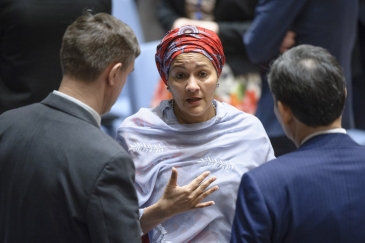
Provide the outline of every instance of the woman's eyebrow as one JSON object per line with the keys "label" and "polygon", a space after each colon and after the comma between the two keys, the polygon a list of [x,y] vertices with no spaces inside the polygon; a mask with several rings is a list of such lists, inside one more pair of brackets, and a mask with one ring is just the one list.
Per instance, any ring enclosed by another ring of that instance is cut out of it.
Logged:
{"label": "woman's eyebrow", "polygon": [[179,68],[186,69],[185,65],[181,64],[183,65],[173,65],[171,69],[172,70],[175,68]]}
{"label": "woman's eyebrow", "polygon": [[[175,64],[177,65],[173,65],[171,69],[172,70],[175,68],[179,68],[186,69],[185,65],[181,64],[182,65],[178,64]],[[205,63],[203,63],[201,64],[197,63],[195,67],[196,68],[204,67],[208,67],[209,66]]]}

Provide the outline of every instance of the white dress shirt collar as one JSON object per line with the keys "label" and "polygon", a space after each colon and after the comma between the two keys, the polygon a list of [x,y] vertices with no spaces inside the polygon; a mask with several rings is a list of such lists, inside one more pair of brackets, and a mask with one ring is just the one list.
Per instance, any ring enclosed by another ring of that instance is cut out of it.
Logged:
{"label": "white dress shirt collar", "polygon": [[93,116],[97,123],[100,128],[101,125],[101,116],[93,109],[89,106],[79,100],[72,97],[66,94],[60,92],[56,90],[54,90],[53,93],[71,101],[75,103],[80,106],[86,110]]}
{"label": "white dress shirt collar", "polygon": [[332,129],[321,131],[315,132],[309,135],[302,140],[301,145],[305,143],[308,140],[313,137],[321,134],[336,133],[341,133],[346,134],[346,130],[342,128],[334,128],[336,129]]}

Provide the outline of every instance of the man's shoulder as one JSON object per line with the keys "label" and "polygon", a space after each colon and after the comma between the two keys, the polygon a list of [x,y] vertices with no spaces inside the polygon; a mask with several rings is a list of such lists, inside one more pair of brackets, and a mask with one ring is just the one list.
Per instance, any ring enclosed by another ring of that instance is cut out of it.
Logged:
{"label": "man's shoulder", "polygon": [[34,114],[35,112],[39,110],[42,105],[39,103],[35,103],[29,105],[9,110],[4,112],[5,113],[0,114],[0,131],[5,131],[9,126],[13,126],[20,123],[26,123],[30,120],[29,119],[33,117],[36,118]]}
{"label": "man's shoulder", "polygon": [[22,115],[22,114],[31,112],[37,109],[41,106],[42,106],[41,103],[34,103],[32,104],[31,104],[24,106],[9,110],[8,110],[1,114],[0,115],[1,118],[8,118],[14,116]]}
{"label": "man's shoulder", "polygon": [[248,172],[247,171],[248,176],[259,182],[267,183],[273,185],[276,183],[287,183],[288,181],[300,179],[311,178],[314,174],[318,175],[326,172],[329,168],[334,169],[337,167],[340,168],[347,166],[355,165],[361,161],[362,161],[365,155],[365,149],[359,145],[355,144],[348,144],[347,139],[342,139],[345,141],[329,141],[325,144],[319,145],[318,142],[308,141],[308,142],[312,143],[311,146],[303,146],[292,152],[278,157]]}
{"label": "man's shoulder", "polygon": [[85,147],[85,153],[92,152],[99,153],[105,155],[110,155],[112,156],[119,153],[127,153],[116,141],[116,140],[106,133],[99,128],[86,122],[80,122],[76,127],[72,128],[71,133],[75,133],[72,135],[74,138],[76,143],[82,144],[83,147]]}
{"label": "man's shoulder", "polygon": [[297,173],[301,173],[303,168],[307,163],[308,161],[312,161],[310,157],[315,156],[310,150],[302,151],[297,150],[290,153],[282,155],[268,162],[263,164],[256,168],[248,172],[251,177],[258,178],[266,178],[269,174],[269,178],[287,178],[291,176],[295,176]]}
{"label": "man's shoulder", "polygon": [[88,154],[97,154],[106,157],[121,153],[126,153],[124,149],[111,137],[94,124],[88,120],[77,117],[58,109],[52,108],[40,103],[30,105],[6,112],[0,116],[0,133],[6,133],[9,135],[22,133],[24,135],[23,139],[27,139],[31,140],[33,136],[37,136],[37,141],[43,140],[48,141],[49,147],[56,146],[60,152],[68,148],[68,153],[74,156]]}

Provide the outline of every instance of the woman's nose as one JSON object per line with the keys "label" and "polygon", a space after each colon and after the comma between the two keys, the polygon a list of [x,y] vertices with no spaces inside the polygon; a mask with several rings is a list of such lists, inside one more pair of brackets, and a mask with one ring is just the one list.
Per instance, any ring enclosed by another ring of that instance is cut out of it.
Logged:
{"label": "woman's nose", "polygon": [[188,80],[186,88],[186,90],[190,92],[194,92],[199,89],[199,86],[195,77],[193,76],[191,76]]}

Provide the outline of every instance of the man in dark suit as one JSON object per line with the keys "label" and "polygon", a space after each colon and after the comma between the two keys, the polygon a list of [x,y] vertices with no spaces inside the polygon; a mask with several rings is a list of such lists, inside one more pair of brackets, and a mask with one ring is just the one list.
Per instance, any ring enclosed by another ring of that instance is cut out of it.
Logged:
{"label": "man in dark suit", "polygon": [[59,90],[52,93],[42,102],[5,112],[0,117],[0,242],[4,243],[52,242],[76,243],[91,242],[99,243],[106,242],[124,242],[128,243],[140,241],[140,229],[137,197],[134,187],[134,165],[130,156],[109,136],[100,130],[101,114],[108,112],[120,93],[128,75],[134,69],[134,60],[141,53],[135,34],[127,25],[106,13],[93,15],[86,13],[68,27],[64,35],[61,50],[61,61],[64,75]]}
{"label": "man in dark suit", "polygon": [[334,57],[324,48],[307,45],[300,45],[287,51],[273,63],[268,77],[269,83],[275,102],[275,112],[287,136],[299,147],[296,151],[284,155],[244,174],[239,188],[235,216],[232,228],[232,235],[231,242],[252,242],[321,243],[325,242],[338,243],[350,242],[355,243],[365,242],[365,233],[363,229],[365,224],[365,147],[358,145],[349,137],[341,126],[341,116],[346,98],[345,78],[341,67]]}
{"label": "man in dark suit", "polygon": [[[357,19],[358,4],[358,0],[324,0],[320,1],[298,0],[258,0],[254,21],[248,30],[244,35],[244,42],[248,56],[253,62],[262,64],[263,67],[272,60],[279,54],[279,48],[284,37],[288,30],[293,30],[296,34],[296,44],[309,44],[326,48],[331,54],[335,56],[344,70],[347,83],[347,98],[343,115],[343,128],[350,129],[354,127],[354,122],[352,106],[351,69],[351,55],[355,40]],[[256,115],[262,122],[271,140],[276,156],[286,153],[295,149],[295,146],[286,138],[284,133],[272,110],[273,102],[266,79],[266,73],[267,69],[263,68],[263,80],[262,93],[257,110]]]}

